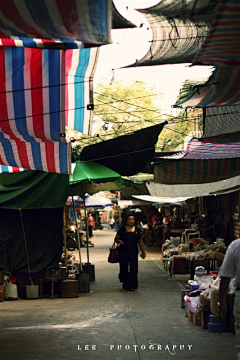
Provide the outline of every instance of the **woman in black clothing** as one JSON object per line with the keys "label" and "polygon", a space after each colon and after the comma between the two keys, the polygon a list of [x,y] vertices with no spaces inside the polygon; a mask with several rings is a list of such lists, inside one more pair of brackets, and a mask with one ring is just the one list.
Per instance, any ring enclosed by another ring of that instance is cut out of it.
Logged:
{"label": "woman in black clothing", "polygon": [[119,279],[123,284],[123,289],[134,291],[138,286],[138,281],[137,277],[138,269],[138,244],[141,250],[143,258],[147,255],[145,254],[143,242],[141,238],[139,230],[134,226],[135,220],[133,214],[128,214],[126,218],[126,225],[118,230],[115,239],[116,243],[120,244],[119,251],[119,262],[120,268]]}

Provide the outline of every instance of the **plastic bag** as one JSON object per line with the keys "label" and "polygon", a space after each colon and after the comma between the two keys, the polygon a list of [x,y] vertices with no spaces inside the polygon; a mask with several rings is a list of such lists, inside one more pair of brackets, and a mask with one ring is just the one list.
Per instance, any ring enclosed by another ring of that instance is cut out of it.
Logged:
{"label": "plastic bag", "polygon": [[209,288],[201,292],[200,297],[199,304],[198,302],[197,308],[199,312],[202,311],[210,311],[210,303],[211,289]]}
{"label": "plastic bag", "polygon": [[195,296],[197,297],[190,297],[188,302],[188,306],[190,311],[195,313],[198,312],[197,306],[199,302],[200,298],[200,296]]}
{"label": "plastic bag", "polygon": [[219,286],[216,286],[212,285],[211,288],[210,309],[212,314],[218,317],[219,315],[219,304],[218,306],[219,300]]}
{"label": "plastic bag", "polygon": [[231,279],[229,286],[228,294],[234,294],[236,293],[237,285],[237,277],[235,277]]}
{"label": "plastic bag", "polygon": [[212,286],[219,287],[220,285],[221,278],[219,276],[213,281]]}
{"label": "plastic bag", "polygon": [[206,289],[213,284],[213,280],[211,275],[207,276],[203,276],[199,279],[198,284],[199,282],[199,288],[202,289]]}

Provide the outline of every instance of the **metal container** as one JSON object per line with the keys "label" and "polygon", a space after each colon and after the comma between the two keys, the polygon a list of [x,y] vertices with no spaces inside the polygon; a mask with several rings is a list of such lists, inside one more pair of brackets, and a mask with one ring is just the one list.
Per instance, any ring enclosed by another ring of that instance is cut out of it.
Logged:
{"label": "metal container", "polygon": [[37,285],[26,285],[26,298],[29,299],[37,299],[39,296],[39,286]]}
{"label": "metal container", "polygon": [[83,263],[83,271],[84,273],[88,273],[90,276],[90,282],[94,282],[95,280],[95,269],[93,264],[89,263],[85,263],[84,265]]}
{"label": "metal container", "polygon": [[79,293],[83,293],[90,292],[90,275],[87,273],[79,273],[78,278],[78,289]]}
{"label": "metal container", "polygon": [[9,282],[5,284],[5,296],[4,296],[6,300],[14,300],[18,299],[18,295],[17,286],[16,284],[13,284]]}
{"label": "metal container", "polygon": [[78,281],[76,280],[63,280],[61,283],[61,297],[67,298],[71,298],[78,297]]}

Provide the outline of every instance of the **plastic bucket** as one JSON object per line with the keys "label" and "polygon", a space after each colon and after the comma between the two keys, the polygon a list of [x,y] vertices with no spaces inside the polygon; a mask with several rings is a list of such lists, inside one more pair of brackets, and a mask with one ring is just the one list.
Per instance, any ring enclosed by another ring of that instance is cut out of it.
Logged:
{"label": "plastic bucket", "polygon": [[195,296],[197,297],[189,297],[188,302],[188,306],[190,311],[194,313],[197,312],[197,306],[199,302],[200,296]]}

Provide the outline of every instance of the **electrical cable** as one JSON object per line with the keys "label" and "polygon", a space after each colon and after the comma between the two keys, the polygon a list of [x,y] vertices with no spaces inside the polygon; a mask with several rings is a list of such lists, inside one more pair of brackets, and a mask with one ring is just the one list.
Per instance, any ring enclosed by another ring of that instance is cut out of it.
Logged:
{"label": "electrical cable", "polygon": [[[130,103],[129,102],[124,100],[123,102],[128,105],[134,106],[145,110],[146,111],[150,111],[157,112],[156,110],[148,109],[145,107],[138,105],[137,105]],[[106,97],[110,98],[109,97],[114,100],[118,101],[118,99],[116,99],[112,96],[103,94],[96,92],[95,93],[102,96]],[[99,102],[99,99],[98,100]]]}

